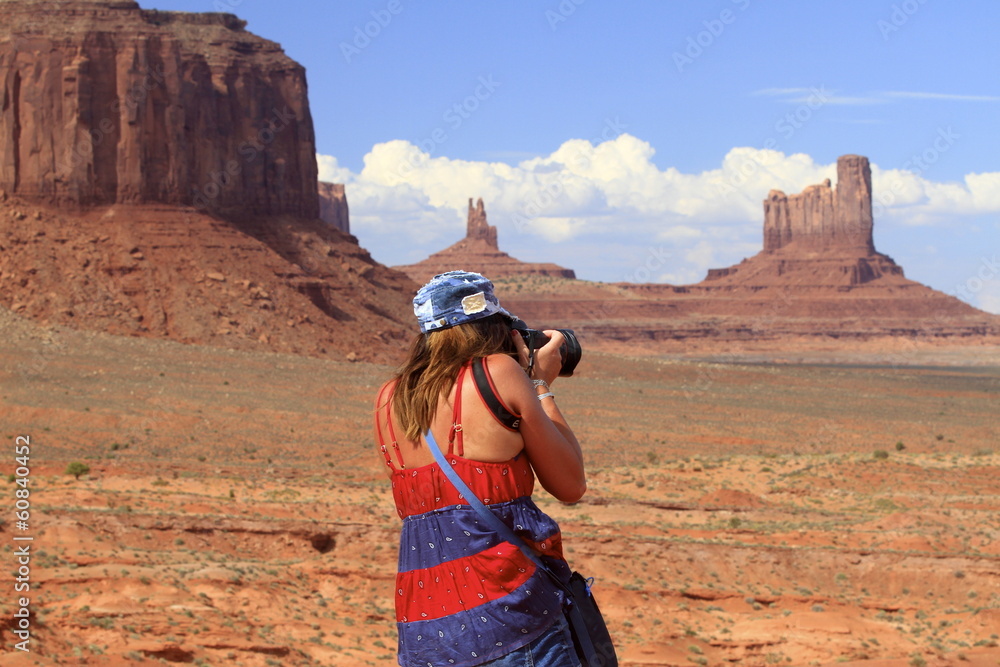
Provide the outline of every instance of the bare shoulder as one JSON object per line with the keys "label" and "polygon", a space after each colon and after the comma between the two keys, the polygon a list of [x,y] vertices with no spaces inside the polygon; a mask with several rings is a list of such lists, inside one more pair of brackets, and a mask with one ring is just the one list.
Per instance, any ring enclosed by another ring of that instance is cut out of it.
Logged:
{"label": "bare shoulder", "polygon": [[376,410],[384,406],[396,383],[396,379],[390,379],[381,385],[375,395],[374,402]]}
{"label": "bare shoulder", "polygon": [[522,412],[525,403],[532,392],[531,385],[524,371],[516,359],[504,354],[494,354],[487,357],[486,362],[490,376],[501,398],[518,413]]}
{"label": "bare shoulder", "polygon": [[510,356],[505,354],[493,354],[486,357],[486,360],[489,372],[495,383],[522,383],[526,378],[524,371],[516,360]]}

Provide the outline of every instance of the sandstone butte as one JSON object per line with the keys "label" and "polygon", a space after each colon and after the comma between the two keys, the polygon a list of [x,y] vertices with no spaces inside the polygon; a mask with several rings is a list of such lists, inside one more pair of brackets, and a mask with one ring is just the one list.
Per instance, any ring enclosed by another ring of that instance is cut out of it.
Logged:
{"label": "sandstone butte", "polygon": [[999,319],[905,278],[900,267],[872,247],[871,175],[865,157],[846,156],[838,162],[838,183],[813,186],[795,196],[773,191],[765,202],[764,250],[737,266],[714,270],[696,286],[604,284],[575,280],[571,268],[521,262],[500,251],[482,201],[469,205],[467,237],[402,273],[378,264],[350,235],[346,197],[341,186],[317,183],[314,135],[304,70],[274,43],[245,31],[245,23],[231,14],[150,11],[129,0],[0,0],[0,305],[45,324],[214,345],[366,360],[398,360],[412,331],[410,298],[420,282],[438,272],[461,267],[494,277],[506,305],[534,325],[576,328],[587,344],[626,345],[632,350],[691,349],[790,339],[857,341],[888,337],[950,342],[981,342],[1000,333]]}
{"label": "sandstone butte", "polygon": [[719,343],[735,354],[745,347],[797,339],[809,344],[869,342],[892,339],[913,343],[996,343],[1000,337],[1000,317],[980,311],[958,299],[905,278],[902,267],[874,248],[871,173],[867,157],[846,154],[838,159],[836,188],[828,180],[791,196],[773,189],[764,202],[763,251],[730,268],[712,269],[701,283],[679,286],[663,284],[559,285],[514,291],[507,284],[501,296],[508,308],[534,326],[570,328],[593,343],[655,349],[690,350]]}
{"label": "sandstone butte", "polygon": [[403,272],[417,282],[423,284],[437,274],[456,269],[473,270],[493,279],[527,276],[539,276],[575,279],[575,271],[549,263],[529,263],[518,260],[499,250],[496,227],[488,223],[484,203],[480,197],[474,206],[471,197],[468,204],[467,229],[466,236],[454,244],[413,265],[397,266],[393,268]]}
{"label": "sandstone butte", "polygon": [[349,211],[344,184],[335,184],[322,181],[318,183],[320,208],[319,216],[324,222],[345,233],[350,234]]}
{"label": "sandstone butte", "polygon": [[393,357],[409,334],[408,311],[415,286],[402,275],[379,264],[348,234],[347,209],[342,187],[323,186],[324,211],[320,209],[314,135],[304,68],[285,55],[279,45],[245,31],[245,21],[224,13],[199,14],[145,10],[127,0],[0,0],[0,305],[47,324],[232,347],[365,359]]}

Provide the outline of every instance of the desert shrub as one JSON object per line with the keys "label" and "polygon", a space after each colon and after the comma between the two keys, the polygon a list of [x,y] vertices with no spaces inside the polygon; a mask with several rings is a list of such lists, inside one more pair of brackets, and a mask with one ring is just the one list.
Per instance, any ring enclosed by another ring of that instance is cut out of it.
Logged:
{"label": "desert shrub", "polygon": [[884,460],[889,457],[889,453],[885,450],[880,449],[873,452],[873,458],[880,460]]}
{"label": "desert shrub", "polygon": [[905,445],[902,441],[898,441],[895,445],[896,452],[897,451],[902,451],[905,449]]}
{"label": "desert shrub", "polygon": [[73,475],[77,480],[81,476],[89,473],[90,469],[88,465],[81,462],[75,461],[70,463],[69,463],[66,469],[65,474]]}

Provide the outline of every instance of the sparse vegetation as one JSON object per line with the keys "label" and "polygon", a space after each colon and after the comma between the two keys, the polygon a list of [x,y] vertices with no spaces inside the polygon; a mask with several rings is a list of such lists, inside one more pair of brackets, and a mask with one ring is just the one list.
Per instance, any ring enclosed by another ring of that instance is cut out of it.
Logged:
{"label": "sparse vegetation", "polygon": [[[800,614],[822,611],[835,623],[841,614],[885,626],[879,637],[824,635],[819,643],[803,629],[762,648],[754,663],[797,665],[805,645],[827,665],[839,660],[902,660],[996,644],[977,622],[982,609],[997,605],[977,560],[990,555],[1000,535],[1000,519],[980,507],[996,506],[994,446],[962,420],[981,423],[996,395],[977,385],[939,416],[939,390],[930,398],[927,383],[847,369],[833,371],[793,366],[714,365],[709,389],[688,398],[681,392],[698,377],[695,362],[631,360],[591,354],[587,372],[563,382],[562,408],[579,433],[587,458],[589,491],[583,502],[567,507],[536,490],[537,504],[561,524],[568,562],[597,577],[594,590],[626,651],[644,642],[674,642],[692,664],[742,664],[732,650],[740,626],[750,623],[792,624]],[[264,646],[288,646],[303,665],[338,653],[347,664],[393,665],[396,638],[392,594],[398,521],[383,472],[370,459],[367,399],[383,369],[276,356],[265,364],[248,355],[207,353],[184,345],[178,368],[215,368],[213,372],[172,373],[156,380],[157,410],[177,416],[179,424],[199,424],[197,437],[166,420],[140,422],[113,442],[102,431],[95,451],[72,448],[68,430],[53,426],[52,440],[65,460],[96,461],[113,452],[119,457],[90,484],[54,484],[39,472],[39,521],[65,520],[47,539],[36,563],[53,574],[45,594],[46,641],[67,661],[95,660],[92,643],[104,660],[155,663],[162,658],[105,646],[111,633],[139,642],[201,646],[207,636],[245,636]],[[98,430],[114,404],[135,406],[129,394],[112,382],[81,428]],[[192,664],[236,663],[248,659],[243,650],[193,648]],[[108,612],[108,587],[120,583],[138,596],[126,616]],[[882,465],[874,462],[871,443],[898,441],[910,444]],[[90,632],[78,646],[81,659],[65,646],[60,623]],[[914,414],[957,441],[941,452]],[[948,552],[950,568],[922,577],[918,564]],[[915,566],[891,579],[867,575],[903,558]],[[59,380],[73,391],[56,397],[61,407],[86,391],[68,373]],[[333,535],[333,551],[320,554],[306,536],[321,532]],[[597,399],[610,390],[620,393],[621,407],[606,410]],[[892,411],[895,434],[888,440],[879,410]],[[888,397],[881,402],[852,395],[863,379],[866,394]],[[735,498],[733,506],[712,501],[721,489]],[[219,400],[221,367],[231,383]],[[638,611],[625,618],[614,611],[624,604]],[[330,427],[332,419],[352,424],[342,432]]]}
{"label": "sparse vegetation", "polygon": [[78,480],[81,476],[89,474],[90,470],[89,465],[78,461],[75,461],[68,464],[64,474],[72,475]]}

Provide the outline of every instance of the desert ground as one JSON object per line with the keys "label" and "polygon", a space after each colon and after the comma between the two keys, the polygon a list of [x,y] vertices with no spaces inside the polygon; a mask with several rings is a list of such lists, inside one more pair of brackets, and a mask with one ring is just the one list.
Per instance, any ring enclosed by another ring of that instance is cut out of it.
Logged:
{"label": "desert ground", "polygon": [[[538,490],[538,503],[560,521],[572,566],[597,580],[594,587],[625,665],[998,665],[1000,656],[1000,348],[927,348],[883,343],[866,350],[698,351],[697,356],[654,356],[586,349],[576,377],[559,380],[553,389],[585,448],[590,489],[582,502],[565,506]],[[0,315],[0,409],[6,446],[0,560],[12,580],[17,569],[14,536],[31,536],[30,654],[14,650],[13,615],[17,598],[8,584],[3,595],[2,664],[395,665],[395,626],[391,605],[398,525],[382,466],[370,439],[370,402],[391,366],[219,349],[58,329],[45,329],[2,311]],[[14,449],[18,436],[30,437],[30,527],[16,530]],[[65,472],[73,461],[90,467],[79,479]]]}

